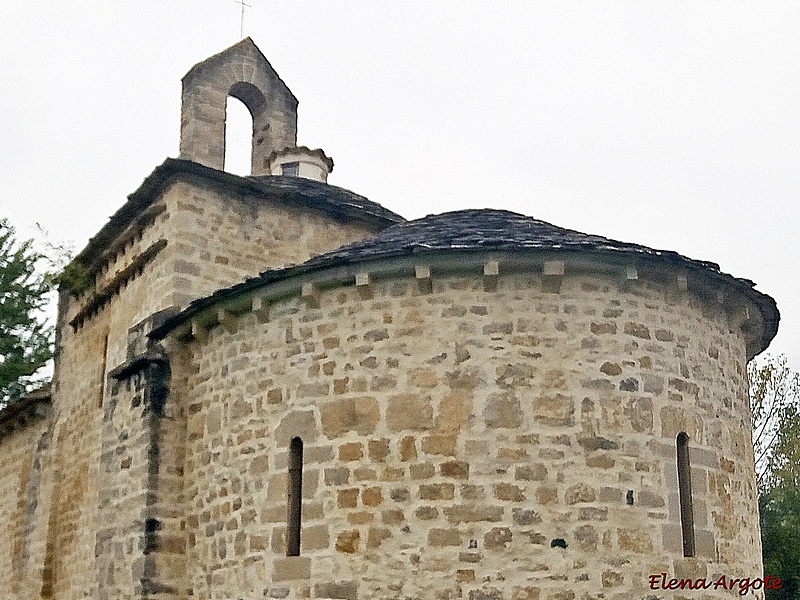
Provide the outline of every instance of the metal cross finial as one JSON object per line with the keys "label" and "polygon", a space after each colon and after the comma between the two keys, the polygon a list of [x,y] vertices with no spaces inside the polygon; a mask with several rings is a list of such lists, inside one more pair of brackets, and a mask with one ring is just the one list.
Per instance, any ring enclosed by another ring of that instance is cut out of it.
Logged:
{"label": "metal cross finial", "polygon": [[246,3],[244,0],[232,0],[236,3],[241,5],[241,9],[240,32],[240,38],[244,38],[243,37],[245,10],[246,7],[251,7],[251,5]]}

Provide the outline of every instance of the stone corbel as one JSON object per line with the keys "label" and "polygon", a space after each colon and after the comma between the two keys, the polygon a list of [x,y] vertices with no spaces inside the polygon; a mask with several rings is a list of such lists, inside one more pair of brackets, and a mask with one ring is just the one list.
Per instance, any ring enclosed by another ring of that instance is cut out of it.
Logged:
{"label": "stone corbel", "polygon": [[302,285],[301,292],[301,298],[310,308],[320,308],[320,293],[318,287],[313,283],[309,282]]}
{"label": "stone corbel", "polygon": [[238,317],[224,308],[219,308],[217,311],[217,320],[220,325],[222,325],[229,334],[233,334],[237,332],[238,328]]}
{"label": "stone corbel", "polygon": [[202,343],[207,342],[209,335],[209,329],[206,325],[202,323],[197,319],[193,319],[191,322],[191,334],[193,338]]}
{"label": "stone corbel", "polygon": [[415,276],[417,280],[419,291],[424,294],[428,294],[432,292],[432,282],[430,265],[415,265]]}
{"label": "stone corbel", "polygon": [[269,303],[264,296],[256,295],[252,297],[251,306],[251,310],[256,316],[259,322],[263,324],[269,322]]}
{"label": "stone corbel", "polygon": [[355,275],[355,286],[361,298],[366,300],[373,298],[373,292],[371,287],[370,276],[368,272],[360,272]]}
{"label": "stone corbel", "polygon": [[553,293],[559,293],[565,271],[565,262],[562,260],[553,260],[551,261],[545,261],[542,268],[543,282],[543,287],[545,291]]}
{"label": "stone corbel", "polygon": [[490,260],[483,265],[483,283],[484,291],[489,292],[494,292],[497,288],[499,273],[499,262],[495,260]]}
{"label": "stone corbel", "polygon": [[635,266],[627,265],[624,269],[621,274],[621,278],[619,281],[619,288],[622,290],[627,290],[631,287],[634,282],[638,281],[639,277],[638,270]]}

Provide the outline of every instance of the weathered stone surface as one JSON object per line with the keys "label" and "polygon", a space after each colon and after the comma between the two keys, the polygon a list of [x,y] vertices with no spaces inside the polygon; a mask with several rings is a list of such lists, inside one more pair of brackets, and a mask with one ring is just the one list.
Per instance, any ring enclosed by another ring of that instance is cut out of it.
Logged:
{"label": "weathered stone surface", "polygon": [[362,502],[365,506],[374,507],[380,505],[382,501],[382,495],[381,488],[377,487],[371,487],[363,490],[361,495],[362,497]]}
{"label": "weathered stone surface", "polygon": [[555,503],[558,499],[558,492],[557,488],[550,486],[542,486],[536,489],[536,499],[539,504],[546,505]]}
{"label": "weathered stone surface", "polygon": [[652,551],[652,538],[647,532],[638,529],[624,528],[619,528],[617,532],[620,550],[634,552],[648,552]]}
{"label": "weathered stone surface", "polygon": [[592,552],[597,550],[598,542],[598,536],[594,527],[590,525],[583,525],[576,528],[574,534],[575,545],[582,551]]}
{"label": "weathered stone surface", "polygon": [[419,486],[420,499],[425,500],[452,500],[454,496],[455,485],[448,483],[442,483],[440,484],[424,484]]}
{"label": "weathered stone surface", "polygon": [[492,428],[515,428],[520,426],[522,422],[522,412],[520,404],[518,400],[514,395],[507,393],[501,394],[492,394],[487,398],[486,405],[483,414],[486,426]]}
{"label": "weathered stone surface", "polygon": [[456,435],[449,435],[436,434],[423,437],[421,447],[423,452],[427,454],[434,455],[454,456],[456,447],[457,439]]}
{"label": "weathered stone surface", "polygon": [[597,335],[610,334],[615,334],[617,330],[616,322],[592,322],[590,326],[590,332]]}
{"label": "weathered stone surface", "polygon": [[386,424],[390,431],[415,430],[423,430],[430,429],[433,425],[433,409],[429,397],[412,394],[403,394],[389,397],[386,413]]}
{"label": "weathered stone surface", "polygon": [[494,486],[494,496],[497,500],[517,502],[523,502],[526,498],[522,488],[511,484],[503,483],[499,483]]}
{"label": "weathered stone surface", "polygon": [[358,600],[358,583],[355,581],[345,581],[343,582],[335,582],[319,584],[314,585],[314,593],[316,598],[322,598],[346,600]]}
{"label": "weathered stone surface", "polygon": [[321,415],[322,432],[330,439],[337,438],[350,431],[354,431],[362,435],[368,435],[374,431],[380,417],[377,400],[372,397],[360,397],[358,398],[345,398],[330,401],[322,406],[320,411]]}
{"label": "weathered stone surface", "polygon": [[317,428],[316,419],[313,411],[309,410],[299,410],[289,412],[281,421],[275,430],[275,440],[279,446],[288,447],[291,439],[295,437],[300,437],[305,445],[315,441],[317,437]]}
{"label": "weathered stone surface", "polygon": [[643,506],[657,508],[665,506],[665,501],[662,495],[656,492],[648,490],[641,490],[638,495],[638,503]]}
{"label": "weathered stone surface", "polygon": [[513,520],[515,524],[524,526],[539,523],[543,520],[540,515],[534,511],[529,509],[518,509],[514,508],[512,512],[513,516]]}
{"label": "weathered stone surface", "polygon": [[625,334],[636,337],[644,339],[651,339],[649,328],[643,324],[631,322],[627,322],[624,327]]}
{"label": "weathered stone surface", "polygon": [[350,554],[354,553],[358,551],[360,536],[360,532],[357,530],[342,531],[337,537],[335,548],[338,552]]}
{"label": "weathered stone surface", "polygon": [[440,467],[440,473],[443,477],[447,477],[461,479],[467,479],[469,475],[469,463],[465,461],[450,461],[443,463]]}
{"label": "weathered stone surface", "polygon": [[461,546],[461,536],[458,530],[454,528],[446,529],[434,528],[429,531],[427,540],[429,546]]}
{"label": "weathered stone surface", "polygon": [[310,570],[310,559],[307,557],[294,556],[296,557],[283,557],[274,559],[273,566],[272,580],[276,582],[303,580],[307,580],[311,577]]}
{"label": "weathered stone surface", "polygon": [[409,375],[409,381],[412,386],[423,388],[435,388],[439,383],[436,371],[432,369],[419,369],[411,372]]}
{"label": "weathered stone surface", "polygon": [[433,477],[435,473],[435,468],[433,464],[429,463],[423,463],[421,464],[414,464],[409,467],[409,474],[412,479],[429,479]]}
{"label": "weathered stone surface", "polygon": [[664,377],[642,372],[641,377],[643,385],[642,390],[646,393],[659,394],[663,393],[665,386],[665,381]]}
{"label": "weathered stone surface", "polygon": [[348,489],[341,489],[337,491],[337,505],[341,508],[356,508],[360,491],[358,488],[350,488]]}
{"label": "weathered stone surface", "polygon": [[597,436],[582,436],[577,440],[581,447],[588,451],[605,450],[616,450],[619,448],[619,444],[613,440]]}
{"label": "weathered stone surface", "polygon": [[605,374],[611,376],[616,376],[622,374],[622,368],[617,363],[606,362],[600,367],[600,371]]}
{"label": "weathered stone surface", "polygon": [[387,439],[382,439],[378,440],[370,440],[368,444],[368,455],[371,461],[382,462],[389,455],[390,449],[390,441]]}
{"label": "weathered stone surface", "polygon": [[593,502],[596,497],[596,493],[594,489],[588,485],[583,483],[581,483],[570,487],[566,490],[564,500],[566,504],[573,504],[587,502]]}
{"label": "weathered stone surface", "polygon": [[654,420],[653,409],[653,402],[648,398],[639,398],[630,402],[625,408],[625,414],[630,420],[631,426],[634,431],[642,433],[652,433]]}
{"label": "weathered stone surface", "polygon": [[673,439],[681,432],[686,432],[691,440],[698,440],[702,430],[702,425],[698,418],[680,407],[666,406],[660,410],[661,433],[663,437],[667,437]]}
{"label": "weathered stone surface", "polygon": [[[373,549],[381,546],[384,541],[391,538],[392,536],[391,530],[387,528],[374,527],[370,527],[368,532],[367,541],[367,548]],[[385,519],[383,523],[386,523]]]}
{"label": "weathered stone surface", "polygon": [[415,516],[421,520],[425,521],[434,519],[438,518],[439,514],[439,510],[433,507],[427,506],[423,506],[418,508],[415,512]]}
{"label": "weathered stone surface", "polygon": [[358,442],[351,442],[339,445],[338,454],[340,461],[356,461],[361,459],[364,455],[363,445]]}
{"label": "weathered stone surface", "polygon": [[608,570],[602,571],[601,580],[603,588],[608,588],[617,587],[621,585],[624,581],[624,577],[621,573],[614,571]]}
{"label": "weathered stone surface", "polygon": [[500,520],[502,515],[502,509],[498,507],[479,506],[475,505],[469,506],[462,505],[460,506],[452,506],[444,508],[444,513],[449,522],[456,524],[459,523],[467,523],[484,521],[491,522],[495,522]]}
{"label": "weathered stone surface", "polygon": [[506,548],[507,546],[512,540],[513,535],[510,529],[506,527],[493,527],[484,537],[484,546],[488,549],[497,549]]}
{"label": "weathered stone surface", "polygon": [[469,592],[469,600],[503,600],[502,594],[500,590],[496,588],[489,587],[484,589],[478,590],[473,590]]}
{"label": "weathered stone surface", "polygon": [[340,485],[348,483],[350,473],[348,469],[343,467],[335,467],[331,468],[325,468],[324,475],[326,485]]}
{"label": "weathered stone surface", "polygon": [[526,586],[512,588],[512,593],[511,600],[540,600],[540,589],[536,587]]}
{"label": "weathered stone surface", "polygon": [[548,474],[548,470],[544,463],[537,463],[529,465],[517,466],[515,470],[515,479],[529,481],[542,481],[546,479]]}
{"label": "weathered stone surface", "polygon": [[417,458],[416,441],[413,436],[405,436],[400,441],[399,455],[401,461],[410,461]]}
{"label": "weathered stone surface", "polygon": [[444,433],[457,433],[466,426],[472,411],[472,399],[466,392],[460,391],[455,391],[446,395],[442,400],[440,404],[436,419],[436,430]]}

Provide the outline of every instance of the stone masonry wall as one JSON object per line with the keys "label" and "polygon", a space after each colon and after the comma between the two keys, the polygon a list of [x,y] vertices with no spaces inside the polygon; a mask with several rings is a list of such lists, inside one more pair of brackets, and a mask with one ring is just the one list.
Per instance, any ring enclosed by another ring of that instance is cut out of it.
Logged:
{"label": "stone masonry wall", "polygon": [[[29,559],[42,575],[31,597],[73,598],[94,597],[111,576],[107,570],[100,573],[96,555],[97,548],[114,542],[106,538],[111,526],[122,520],[132,527],[144,518],[135,502],[124,504],[126,489],[112,486],[108,469],[121,469],[116,452],[119,447],[131,447],[134,443],[114,437],[120,433],[107,421],[116,413],[107,411],[107,374],[133,357],[128,338],[129,329],[149,316],[254,275],[266,268],[309,258],[309,251],[324,251],[369,234],[364,227],[339,225],[314,214],[309,216],[289,207],[287,217],[278,217],[279,207],[267,201],[227,198],[199,182],[170,185],[149,209],[154,217],[137,231],[122,231],[112,253],[100,260],[93,288],[76,299],[63,294],[60,354],[54,385],[53,443],[48,451],[40,501],[32,535],[42,538],[41,550]],[[147,449],[133,447],[130,467],[123,474],[140,473]],[[123,507],[107,514],[108,523],[98,518],[98,503]],[[128,432],[143,443],[153,434],[141,422],[138,430]],[[136,564],[121,562],[109,568],[135,573]],[[147,480],[125,480],[134,489],[147,490]],[[140,580],[127,580],[127,587],[116,577],[120,589],[136,590]],[[272,235],[289,248],[282,252],[275,250]],[[147,262],[136,268],[141,257],[153,252]],[[106,298],[102,304],[94,303],[95,294]],[[119,536],[131,538],[123,526]]]}
{"label": "stone masonry wall", "polygon": [[[206,341],[188,345],[182,374],[173,374],[175,410],[187,414],[184,503],[188,586],[196,600],[249,597],[285,598],[531,600],[656,598],[648,587],[648,575],[758,577],[761,566],[742,334],[730,331],[725,313],[665,284],[639,280],[626,291],[605,275],[567,275],[558,293],[548,292],[539,275],[500,275],[496,292],[485,292],[478,277],[434,278],[431,293],[421,292],[413,278],[373,282],[370,300],[348,287],[322,292],[317,309],[293,298],[273,304],[266,324],[250,313],[240,317],[235,333],[216,326]],[[287,448],[294,435],[303,439],[304,457],[301,556],[286,557]],[[698,558],[682,558],[675,438],[683,430],[689,437]],[[693,599],[729,598],[731,592],[709,590]]]}
{"label": "stone masonry wall", "polygon": [[341,223],[323,215],[279,200],[253,197],[232,197],[212,187],[197,185],[191,182],[172,184],[165,196],[172,217],[169,255],[175,269],[173,305],[184,306],[192,299],[203,296],[269,269],[276,269],[304,262],[314,256],[375,234],[375,228],[357,222]]}
{"label": "stone masonry wall", "polygon": [[31,593],[31,586],[35,587],[40,574],[30,559],[36,541],[32,529],[37,512],[43,455],[49,440],[46,419],[40,419],[26,424],[0,437],[0,487],[4,492],[0,497],[0,519],[6,531],[0,553],[0,598],[14,598],[23,599],[39,597]]}

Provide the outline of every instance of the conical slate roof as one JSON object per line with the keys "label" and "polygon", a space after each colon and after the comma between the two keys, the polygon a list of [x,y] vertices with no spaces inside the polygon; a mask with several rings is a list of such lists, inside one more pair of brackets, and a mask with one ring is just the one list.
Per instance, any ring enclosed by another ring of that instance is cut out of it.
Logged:
{"label": "conical slate roof", "polygon": [[616,241],[602,236],[592,235],[559,227],[531,217],[505,210],[489,209],[468,209],[427,216],[423,218],[390,226],[371,238],[345,246],[333,251],[310,259],[305,265],[327,265],[337,262],[351,262],[386,257],[410,255],[422,252],[456,250],[522,250],[526,249],[551,250],[585,250],[626,253],[666,257],[687,261],[693,265],[719,271],[719,266],[714,263],[690,260],[674,252],[656,250],[640,245]]}
{"label": "conical slate roof", "polygon": [[152,333],[157,338],[211,305],[268,284],[300,275],[363,262],[447,252],[510,251],[584,252],[597,255],[629,257],[632,263],[655,261],[673,265],[704,274],[734,289],[755,303],[763,318],[763,332],[757,353],[765,349],[777,332],[779,313],[773,298],[754,290],[754,282],[724,274],[716,263],[691,259],[671,251],[664,251],[562,228],[540,220],[505,210],[485,209],[470,209],[438,214],[389,226],[372,237],[312,258],[302,264],[282,269],[265,271],[258,276],[193,302],[181,313],[169,319]]}

